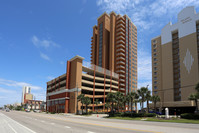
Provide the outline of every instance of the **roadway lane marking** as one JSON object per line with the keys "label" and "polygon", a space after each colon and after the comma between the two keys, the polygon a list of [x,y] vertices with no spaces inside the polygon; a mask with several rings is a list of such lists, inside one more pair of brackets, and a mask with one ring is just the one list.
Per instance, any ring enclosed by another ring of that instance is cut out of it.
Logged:
{"label": "roadway lane marking", "polygon": [[4,120],[7,125],[11,128],[14,133],[17,133],[11,125],[5,120]]}
{"label": "roadway lane marking", "polygon": [[55,123],[50,123],[51,125],[55,125]]}
{"label": "roadway lane marking", "polygon": [[[20,126],[24,128],[30,132],[32,133],[36,133],[36,132],[32,130],[21,124],[9,117],[5,115],[4,116],[8,119],[9,119]],[[16,131],[16,133],[17,133],[17,132]]]}
{"label": "roadway lane marking", "polygon": [[72,127],[66,126],[64,127],[66,128],[70,128]]}
{"label": "roadway lane marking", "polygon": [[86,133],[94,133],[96,132],[89,131]]}
{"label": "roadway lane marking", "polygon": [[46,122],[42,120],[41,122],[45,123],[43,122]]}
{"label": "roadway lane marking", "polygon": [[[51,119],[64,121],[76,123],[87,125],[92,125],[96,126],[105,127],[117,129],[127,130],[136,131],[142,132],[155,133],[161,133],[163,132],[153,131],[139,129],[125,128],[121,127],[117,127],[104,125],[91,123],[80,122],[68,120],[64,119],[66,120],[52,117],[41,116],[39,117],[47,118]],[[112,123],[110,122],[109,122],[107,123]]]}
{"label": "roadway lane marking", "polygon": [[37,120],[36,118],[35,120]]}

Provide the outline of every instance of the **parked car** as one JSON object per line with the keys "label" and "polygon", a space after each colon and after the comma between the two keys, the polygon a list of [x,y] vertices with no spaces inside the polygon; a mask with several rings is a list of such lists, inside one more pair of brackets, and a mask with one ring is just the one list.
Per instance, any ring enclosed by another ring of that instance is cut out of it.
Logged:
{"label": "parked car", "polygon": [[39,110],[33,110],[33,111],[38,113],[42,111]]}
{"label": "parked car", "polygon": [[30,110],[28,109],[24,110],[27,112],[30,112]]}

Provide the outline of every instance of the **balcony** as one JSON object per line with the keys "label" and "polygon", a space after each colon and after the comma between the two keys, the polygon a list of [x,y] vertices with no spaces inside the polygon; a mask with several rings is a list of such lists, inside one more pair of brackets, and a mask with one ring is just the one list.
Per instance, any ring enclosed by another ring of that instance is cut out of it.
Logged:
{"label": "balcony", "polygon": [[125,53],[125,49],[123,48],[119,48],[115,51],[117,52],[121,52]]}
{"label": "balcony", "polygon": [[120,32],[122,31],[119,32],[115,35],[117,36],[121,35],[125,37],[125,36],[124,32]]}
{"label": "balcony", "polygon": [[119,18],[116,23],[117,24],[121,24],[119,23],[125,24],[125,21],[123,19]]}
{"label": "balcony", "polygon": [[119,79],[120,82],[125,82],[125,80],[123,79]]}
{"label": "balcony", "polygon": [[124,28],[125,28],[125,25],[123,24],[119,24],[115,27],[117,28],[121,28],[119,27]]}
{"label": "balcony", "polygon": [[122,68],[125,69],[125,66],[121,65],[119,65],[115,68],[118,69]]}
{"label": "balcony", "polygon": [[125,86],[126,85],[122,83],[118,84],[121,86]]}
{"label": "balcony", "polygon": [[123,28],[120,28],[116,29],[116,32],[120,32],[120,31],[125,33],[125,29]]}
{"label": "balcony", "polygon": [[120,64],[125,65],[125,62],[123,61],[119,61],[115,64]]}
{"label": "balcony", "polygon": [[117,38],[116,36],[116,40],[121,40],[121,38],[124,42],[125,40],[126,39],[122,36],[118,36]]}
{"label": "balcony", "polygon": [[125,78],[125,75],[123,74],[119,74],[120,79],[121,78]]}
{"label": "balcony", "polygon": [[125,57],[125,54],[123,53],[117,53],[116,56],[121,56]]}
{"label": "balcony", "polygon": [[125,71],[123,70],[118,70],[115,72],[119,73],[123,73],[124,75]]}
{"label": "balcony", "polygon": [[121,48],[120,47],[125,49],[125,48],[124,44],[119,44],[115,47],[117,48]]}
{"label": "balcony", "polygon": [[121,40],[120,40],[115,43],[117,44],[121,43],[125,44],[125,41]]}
{"label": "balcony", "polygon": [[125,61],[125,58],[123,57],[117,57],[116,60],[121,60]]}

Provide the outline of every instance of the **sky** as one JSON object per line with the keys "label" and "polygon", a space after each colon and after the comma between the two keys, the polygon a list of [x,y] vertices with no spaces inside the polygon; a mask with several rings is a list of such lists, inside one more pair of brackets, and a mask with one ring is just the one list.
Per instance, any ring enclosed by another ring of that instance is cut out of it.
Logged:
{"label": "sky", "polygon": [[25,86],[31,86],[31,92],[37,100],[46,100],[46,82],[66,72],[66,61],[77,55],[83,56],[88,63],[90,60],[90,56],[92,31],[92,27],[97,24],[97,18],[105,12],[109,13],[113,11],[122,15],[127,14],[131,19],[133,23],[137,26],[138,34],[138,88],[149,85],[150,90],[152,85],[151,62],[151,38],[161,35],[161,29],[170,22],[175,23],[177,22],[177,15],[185,6],[195,6],[196,12],[199,11],[199,0],[70,0],[4,0],[0,0],[0,106],[17,102],[21,103],[22,87]]}

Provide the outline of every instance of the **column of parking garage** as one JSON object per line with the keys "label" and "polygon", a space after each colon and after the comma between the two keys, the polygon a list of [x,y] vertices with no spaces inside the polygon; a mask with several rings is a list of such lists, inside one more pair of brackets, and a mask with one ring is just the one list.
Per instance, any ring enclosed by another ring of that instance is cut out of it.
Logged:
{"label": "column of parking garage", "polygon": [[111,70],[111,74],[110,85],[110,93],[112,90],[112,72]]}
{"label": "column of parking garage", "polygon": [[105,110],[105,85],[106,73],[105,68],[104,70],[104,99],[103,106],[103,110]]}
{"label": "column of parking garage", "polygon": [[94,112],[94,103],[95,91],[95,72],[96,66],[94,64],[94,77],[93,90],[93,109],[92,109]]}
{"label": "column of parking garage", "polygon": [[[70,77],[69,79],[70,71],[70,61],[67,61],[67,66],[66,79],[66,89],[69,89],[69,84],[70,82],[69,81]],[[65,111],[63,112],[68,113],[69,103],[67,99],[65,99]],[[66,93],[68,94],[65,96],[69,97],[70,93]]]}

